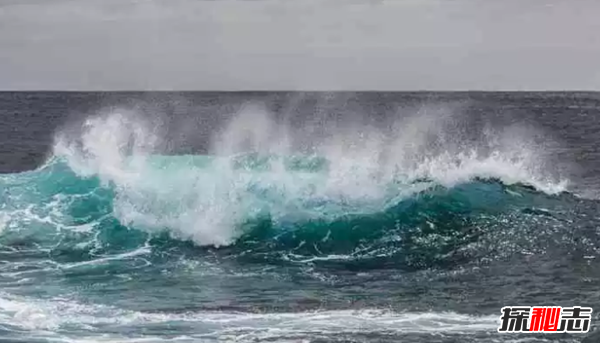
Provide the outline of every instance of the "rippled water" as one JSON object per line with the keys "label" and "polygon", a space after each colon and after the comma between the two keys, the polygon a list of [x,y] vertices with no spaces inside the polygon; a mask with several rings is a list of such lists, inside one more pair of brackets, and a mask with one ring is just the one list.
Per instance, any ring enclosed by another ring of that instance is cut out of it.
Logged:
{"label": "rippled water", "polygon": [[[214,341],[325,342],[501,342],[514,340],[580,342],[583,335],[498,335],[500,308],[507,305],[597,305],[599,202],[596,198],[593,129],[596,95],[542,94],[435,95],[430,94],[362,95],[217,94],[153,95],[114,94],[98,103],[98,94],[3,94],[4,114],[13,116],[22,136],[4,138],[19,149],[2,153],[4,166],[14,166],[20,158],[23,168],[0,175],[0,342],[210,342]],[[40,153],[35,137],[49,151],[35,168],[24,167],[23,146],[28,154]],[[207,108],[214,106],[232,114],[217,121]],[[50,118],[55,127],[38,128]],[[63,110],[76,114],[56,115]]]}

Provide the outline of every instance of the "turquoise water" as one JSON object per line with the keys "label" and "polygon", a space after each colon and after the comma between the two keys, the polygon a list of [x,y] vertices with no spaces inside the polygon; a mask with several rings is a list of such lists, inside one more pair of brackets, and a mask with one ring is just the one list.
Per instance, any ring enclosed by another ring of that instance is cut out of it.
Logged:
{"label": "turquoise water", "polygon": [[[92,259],[94,255],[116,254],[153,245],[192,244],[199,247],[211,246],[243,252],[246,259],[285,261],[296,258],[321,259],[331,256],[350,261],[381,259],[409,268],[430,267],[437,262],[448,263],[447,255],[460,246],[467,247],[481,236],[483,227],[501,219],[506,222],[526,221],[531,217],[560,217],[570,205],[583,201],[567,193],[550,195],[524,184],[508,185],[497,179],[475,177],[448,187],[428,179],[402,180],[396,178],[372,180],[369,190],[352,189],[353,184],[342,185],[332,182],[328,161],[320,157],[287,157],[245,155],[232,158],[201,156],[152,156],[144,158],[143,175],[133,162],[108,181],[96,176],[78,176],[61,158],[54,158],[38,171],[2,176],[4,225],[3,240],[9,246],[38,246],[66,253],[63,258]],[[414,249],[423,260],[405,252]]]}
{"label": "turquoise water", "polygon": [[[411,289],[458,272],[509,259],[516,254],[554,255],[557,251],[596,256],[595,243],[582,231],[576,234],[569,228],[596,215],[597,203],[562,191],[551,195],[525,182],[509,183],[488,175],[476,176],[470,174],[449,184],[433,178],[408,176],[398,171],[385,174],[369,172],[354,165],[341,171],[325,157],[245,154],[231,157],[146,155],[125,157],[112,166],[96,164],[96,173],[86,173],[72,157],[56,156],[38,170],[0,177],[2,199],[0,245],[0,299],[0,333],[10,341],[103,341],[215,341],[231,339],[279,341],[355,339],[397,340],[408,334],[428,342],[441,324],[448,339],[457,333],[478,341],[497,326],[492,304],[483,303],[477,313],[466,314],[455,299],[439,299],[428,305],[420,295],[410,296]],[[352,327],[360,326],[360,336]]]}
{"label": "turquoise water", "polygon": [[[113,113],[88,118],[56,132],[52,152],[41,166],[31,171],[0,175],[0,342],[7,342],[427,342],[497,342],[523,338],[497,335],[501,307],[509,305],[593,306],[600,302],[597,286],[600,274],[596,261],[600,247],[598,228],[600,203],[578,184],[573,185],[550,156],[554,151],[534,141],[536,136],[520,127],[487,131],[476,137],[460,136],[451,121],[449,130],[437,119],[420,115],[405,121],[389,134],[360,127],[357,135],[345,135],[335,131],[297,151],[284,134],[287,129],[254,112],[234,118],[226,129],[218,132],[210,155],[169,155],[152,126],[134,113]],[[578,342],[580,337],[530,336],[531,342]]]}

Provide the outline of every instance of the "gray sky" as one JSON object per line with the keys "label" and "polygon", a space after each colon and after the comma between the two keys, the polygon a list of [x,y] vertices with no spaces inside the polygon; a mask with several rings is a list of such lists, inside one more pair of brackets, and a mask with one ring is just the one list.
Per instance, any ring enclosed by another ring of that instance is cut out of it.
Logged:
{"label": "gray sky", "polygon": [[0,5],[0,89],[5,90],[566,90],[600,90],[600,1],[588,0],[293,0],[259,1],[135,0],[1,0]]}

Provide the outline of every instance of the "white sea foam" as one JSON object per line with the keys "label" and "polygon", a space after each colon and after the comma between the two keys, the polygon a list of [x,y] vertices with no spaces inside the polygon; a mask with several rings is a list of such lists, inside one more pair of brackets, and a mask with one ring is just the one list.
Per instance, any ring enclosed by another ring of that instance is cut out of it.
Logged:
{"label": "white sea foam", "polygon": [[2,211],[1,213],[0,211],[0,234],[3,232],[9,222],[10,218],[10,214]]}
{"label": "white sea foam", "polygon": [[[3,324],[16,328],[15,332],[23,331],[27,333],[27,337],[52,338],[68,341],[74,339],[87,339],[91,341],[102,341],[107,335],[93,335],[93,331],[118,332],[128,327],[143,327],[156,328],[162,325],[166,327],[176,325],[180,328],[182,337],[198,340],[215,341],[226,341],[233,340],[245,342],[268,339],[281,340],[296,338],[333,335],[372,334],[392,335],[417,333],[434,334],[466,334],[494,332],[498,324],[498,315],[474,316],[448,312],[437,313],[431,312],[396,312],[389,310],[373,309],[272,313],[212,312],[191,312],[178,314],[162,313],[145,313],[120,309],[103,305],[86,305],[64,298],[40,300],[0,293],[0,318]],[[152,338],[141,334],[137,336],[129,336],[127,341]],[[119,341],[116,334],[111,341]],[[158,337],[154,337],[154,341],[164,341]],[[57,332],[65,333],[61,337]]]}
{"label": "white sea foam", "polygon": [[391,197],[398,200],[420,190],[409,185],[414,181],[424,179],[450,187],[477,177],[501,179],[505,183],[527,183],[548,194],[566,190],[567,181],[556,176],[548,162],[544,146],[532,139],[534,131],[520,127],[509,127],[483,132],[477,140],[467,140],[454,126],[453,116],[421,113],[401,119],[387,132],[368,127],[332,129],[330,136],[312,141],[309,148],[304,147],[303,151],[326,158],[329,163],[327,171],[316,173],[287,170],[280,159],[271,160],[269,170],[262,172],[234,168],[234,156],[243,151],[283,155],[296,152],[291,127],[273,121],[267,112],[251,107],[244,110],[214,137],[212,149],[216,157],[206,166],[198,167],[189,160],[181,159],[157,166],[151,162],[161,142],[161,138],[147,121],[133,113],[117,112],[88,119],[76,134],[64,132],[58,135],[54,151],[56,156],[65,159],[73,170],[83,177],[94,176],[115,187],[114,214],[125,224],[151,231],[168,230],[176,238],[189,239],[200,245],[230,245],[241,233],[237,228],[245,221],[266,212],[276,221],[287,217],[319,215],[334,216],[353,211],[380,211]]}

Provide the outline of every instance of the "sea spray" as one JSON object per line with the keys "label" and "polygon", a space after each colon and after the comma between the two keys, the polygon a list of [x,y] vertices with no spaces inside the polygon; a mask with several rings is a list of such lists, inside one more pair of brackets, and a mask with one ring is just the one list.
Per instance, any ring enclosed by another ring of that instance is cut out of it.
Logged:
{"label": "sea spray", "polygon": [[[518,183],[529,184],[543,191],[553,193],[565,190],[567,182],[545,172],[544,150],[529,140],[526,131],[508,127],[496,132],[486,131],[478,141],[462,141],[463,137],[446,131],[446,127],[457,124],[451,116],[434,119],[425,115],[404,118],[394,125],[395,130],[387,135],[373,128],[363,129],[353,137],[348,129],[336,136],[335,132],[319,141],[312,142],[310,155],[295,153],[289,127],[270,118],[268,113],[255,107],[247,107],[213,138],[213,156],[159,156],[156,151],[161,139],[142,117],[134,114],[117,112],[90,118],[84,122],[79,133],[58,134],[54,151],[57,158],[64,160],[81,177],[97,177],[105,184],[110,184],[115,192],[113,213],[124,225],[154,232],[168,231],[176,238],[189,239],[200,245],[230,245],[245,232],[239,228],[246,222],[268,217],[275,224],[306,216],[307,220],[333,220],[347,215],[376,213],[424,188],[413,185],[425,179],[429,185],[441,185],[448,188],[479,178],[496,178],[507,184]],[[294,157],[309,164],[318,159],[324,161],[318,168],[299,170],[284,162]]]}

